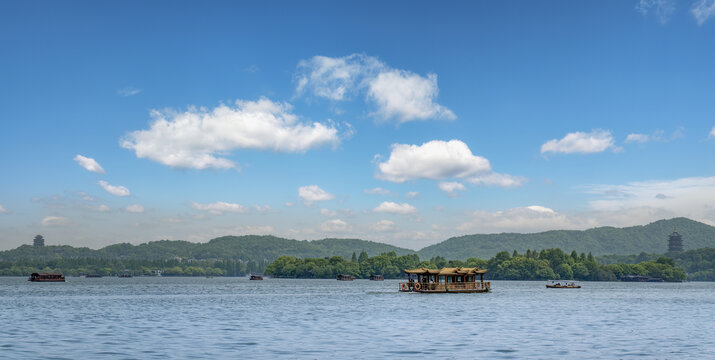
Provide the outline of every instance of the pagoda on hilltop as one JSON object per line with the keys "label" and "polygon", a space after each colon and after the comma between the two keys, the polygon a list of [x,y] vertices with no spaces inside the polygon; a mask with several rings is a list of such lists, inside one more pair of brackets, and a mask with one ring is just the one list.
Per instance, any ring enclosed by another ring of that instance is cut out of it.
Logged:
{"label": "pagoda on hilltop", "polygon": [[679,234],[674,225],[674,230],[672,234],[669,235],[668,246],[668,252],[682,252],[683,250],[683,245],[682,236]]}

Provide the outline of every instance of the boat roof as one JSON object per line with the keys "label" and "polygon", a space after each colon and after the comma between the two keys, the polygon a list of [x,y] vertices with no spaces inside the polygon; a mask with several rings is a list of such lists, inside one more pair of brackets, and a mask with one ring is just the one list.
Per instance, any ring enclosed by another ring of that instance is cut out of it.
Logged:
{"label": "boat roof", "polygon": [[571,280],[548,280],[548,282],[553,283],[563,282],[564,283],[575,283],[579,281]]}
{"label": "boat roof", "polygon": [[420,268],[414,269],[405,269],[404,272],[408,274],[429,275],[438,275],[442,276],[459,275],[468,275],[483,274],[488,271],[485,269],[480,269],[476,267],[470,268],[464,267],[446,268],[446,267],[439,270],[435,269]]}

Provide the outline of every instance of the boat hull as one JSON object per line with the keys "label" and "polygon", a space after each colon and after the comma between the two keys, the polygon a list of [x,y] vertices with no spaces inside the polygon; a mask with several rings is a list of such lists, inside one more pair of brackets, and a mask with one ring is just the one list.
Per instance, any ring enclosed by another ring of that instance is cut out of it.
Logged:
{"label": "boat hull", "polygon": [[577,289],[582,287],[580,286],[564,286],[550,285],[546,285],[546,288],[552,288],[569,289]]}

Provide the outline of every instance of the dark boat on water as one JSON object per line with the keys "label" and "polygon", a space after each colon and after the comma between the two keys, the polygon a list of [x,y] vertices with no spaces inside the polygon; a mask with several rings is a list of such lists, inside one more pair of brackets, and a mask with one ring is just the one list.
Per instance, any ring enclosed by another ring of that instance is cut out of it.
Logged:
{"label": "dark boat on water", "polygon": [[65,282],[65,278],[62,274],[56,273],[32,273],[28,279],[28,281],[37,282]]}
{"label": "dark boat on water", "polygon": [[579,286],[575,281],[563,281],[551,280],[546,284],[546,288],[559,288],[574,289],[581,288],[580,284]]}
{"label": "dark boat on water", "polygon": [[249,280],[263,280],[263,279],[262,275],[255,274],[251,274]]}
{"label": "dark boat on water", "polygon": [[380,275],[371,275],[369,279],[369,280],[374,281],[384,281],[384,276]]}
{"label": "dark boat on water", "polygon": [[354,276],[345,274],[340,274],[337,276],[337,280],[342,281],[352,281],[354,280]]}

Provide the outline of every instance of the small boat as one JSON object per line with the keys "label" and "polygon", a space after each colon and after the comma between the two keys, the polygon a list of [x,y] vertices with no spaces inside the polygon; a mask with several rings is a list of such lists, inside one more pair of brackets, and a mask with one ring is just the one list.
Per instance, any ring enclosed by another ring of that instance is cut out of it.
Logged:
{"label": "small boat", "polygon": [[550,281],[546,284],[546,288],[567,288],[574,289],[581,288],[581,286],[574,281],[556,280],[548,280]]}
{"label": "small boat", "polygon": [[371,275],[369,278],[369,280],[374,281],[384,281],[384,276],[380,275]]}
{"label": "small boat", "polygon": [[249,280],[263,280],[263,279],[262,275],[256,274],[251,274]]}
{"label": "small boat", "polygon": [[65,282],[65,278],[62,274],[56,273],[32,273],[28,279],[28,281],[37,282]]}
{"label": "small boat", "polygon": [[337,276],[337,280],[342,281],[352,281],[354,280],[354,276],[346,274],[340,274]]}

